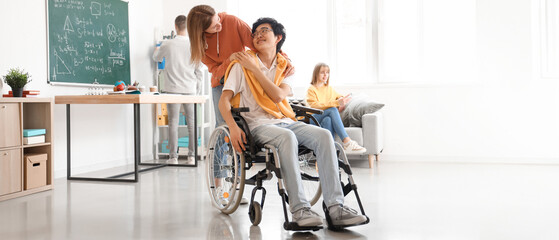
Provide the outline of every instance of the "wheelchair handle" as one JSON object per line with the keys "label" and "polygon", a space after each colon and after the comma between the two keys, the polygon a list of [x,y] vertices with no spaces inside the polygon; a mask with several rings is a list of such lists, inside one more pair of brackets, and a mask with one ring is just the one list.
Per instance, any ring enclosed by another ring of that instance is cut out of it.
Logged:
{"label": "wheelchair handle", "polygon": [[299,111],[308,112],[314,114],[323,114],[323,110],[307,107],[299,105],[291,104],[292,109],[295,111]]}

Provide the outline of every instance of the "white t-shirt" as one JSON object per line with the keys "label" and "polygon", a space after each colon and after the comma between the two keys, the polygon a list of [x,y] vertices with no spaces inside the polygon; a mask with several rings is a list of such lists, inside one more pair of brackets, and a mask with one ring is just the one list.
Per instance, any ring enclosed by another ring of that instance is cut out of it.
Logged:
{"label": "white t-shirt", "polygon": [[158,50],[154,51],[153,58],[154,61],[161,62],[165,57],[164,82],[162,92],[196,94],[197,85],[201,83],[202,76],[201,71],[195,64],[191,64],[190,59],[191,55],[190,50],[190,45],[188,37],[186,36],[177,35],[174,39],[168,40],[163,42]]}
{"label": "white t-shirt", "polygon": [[[229,74],[228,79],[224,84],[223,91],[228,90],[233,91],[234,95],[241,93],[239,107],[248,107],[250,111],[242,113],[241,114],[247,122],[250,130],[252,130],[257,127],[264,124],[275,124],[283,122],[286,123],[293,123],[294,121],[289,118],[278,119],[273,116],[260,107],[254,98],[243,72],[241,65],[237,63],[232,68]],[[269,70],[259,59],[260,69],[272,82],[275,76],[277,63],[275,58]],[[291,87],[290,82],[292,83],[293,75],[284,79],[283,82]]]}

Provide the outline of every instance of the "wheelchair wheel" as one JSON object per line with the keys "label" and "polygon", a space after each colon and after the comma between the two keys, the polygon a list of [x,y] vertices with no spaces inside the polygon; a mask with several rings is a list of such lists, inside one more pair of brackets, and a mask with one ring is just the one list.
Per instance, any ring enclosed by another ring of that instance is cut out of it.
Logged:
{"label": "wheelchair wheel", "polygon": [[254,226],[259,226],[257,225],[261,222],[262,216],[262,209],[259,203],[255,201],[250,205],[249,212],[249,216],[250,220]]}
{"label": "wheelchair wheel", "polygon": [[307,198],[310,202],[311,206],[315,204],[320,198],[322,193],[320,184],[316,158],[316,156],[311,152],[299,156],[299,162],[300,170],[302,177],[302,181],[305,192]]}
{"label": "wheelchair wheel", "polygon": [[244,156],[235,151],[230,142],[230,135],[227,127],[221,126],[214,130],[208,143],[208,150],[206,159],[207,179],[208,188],[212,204],[223,213],[228,214],[235,212],[239,205],[243,194],[245,177],[244,160]]}

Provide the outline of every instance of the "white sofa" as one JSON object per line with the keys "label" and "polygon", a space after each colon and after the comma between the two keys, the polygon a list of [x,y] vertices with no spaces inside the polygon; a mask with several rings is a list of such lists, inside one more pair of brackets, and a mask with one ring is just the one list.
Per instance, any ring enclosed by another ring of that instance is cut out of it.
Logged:
{"label": "white sofa", "polygon": [[[362,120],[362,127],[346,127],[345,129],[351,139],[354,140],[367,149],[366,153],[358,154],[353,154],[345,152],[350,159],[357,157],[362,159],[366,154],[369,161],[369,166],[371,169],[374,161],[379,159],[379,155],[383,149],[383,115],[381,110],[376,112],[363,115]],[[341,141],[337,135],[336,140],[341,143]]]}

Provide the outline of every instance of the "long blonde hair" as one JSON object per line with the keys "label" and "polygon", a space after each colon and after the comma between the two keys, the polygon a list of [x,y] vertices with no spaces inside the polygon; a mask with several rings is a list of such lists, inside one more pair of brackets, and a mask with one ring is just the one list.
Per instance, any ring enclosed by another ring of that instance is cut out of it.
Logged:
{"label": "long blonde hair", "polygon": [[[311,83],[311,85],[316,85],[314,84],[318,83],[318,76],[322,67],[327,67],[329,71],[330,70],[329,66],[327,64],[323,63],[318,63],[314,68]],[[329,85],[330,76],[329,74],[328,79],[325,85]]]}
{"label": "long blonde hair", "polygon": [[206,5],[199,5],[192,8],[189,13],[187,17],[187,29],[190,41],[191,47],[191,62],[196,63],[196,64],[200,63],[205,56],[206,45],[205,32],[206,29],[209,28],[212,22],[212,17],[216,14],[214,9],[210,6]]}

